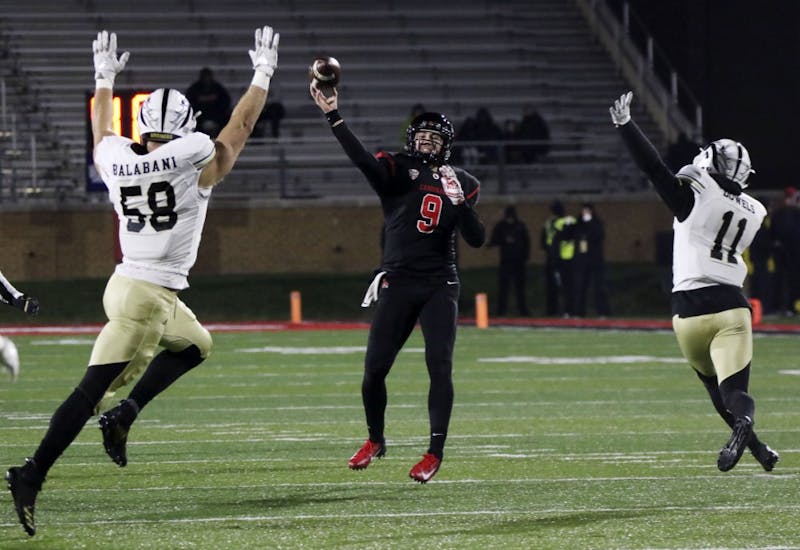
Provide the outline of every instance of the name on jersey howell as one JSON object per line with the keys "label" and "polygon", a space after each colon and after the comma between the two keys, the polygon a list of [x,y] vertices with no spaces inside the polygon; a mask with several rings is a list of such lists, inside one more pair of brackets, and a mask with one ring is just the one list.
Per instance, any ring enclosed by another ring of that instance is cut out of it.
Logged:
{"label": "name on jersey howell", "polygon": [[112,164],[112,172],[114,176],[127,176],[142,175],[176,169],[177,167],[177,162],[174,156],[158,159],[150,161],[144,160],[131,164]]}
{"label": "name on jersey howell", "polygon": [[724,194],[725,198],[733,201],[749,212],[754,214],[756,211],[754,205],[739,195],[735,195],[725,191]]}

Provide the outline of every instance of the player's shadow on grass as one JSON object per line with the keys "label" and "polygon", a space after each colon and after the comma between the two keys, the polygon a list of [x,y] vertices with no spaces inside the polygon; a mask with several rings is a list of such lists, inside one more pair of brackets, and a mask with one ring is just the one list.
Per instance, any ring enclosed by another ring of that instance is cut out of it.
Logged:
{"label": "player's shadow on grass", "polygon": [[[295,490],[278,487],[279,493],[258,497],[238,499],[231,499],[222,506],[226,511],[234,513],[237,509],[240,513],[247,512],[251,513],[255,510],[263,511],[269,509],[279,510],[293,508],[300,508],[317,505],[338,507],[350,502],[362,503],[366,497],[363,491],[355,489],[345,490],[339,486],[334,486],[329,489],[322,487],[306,490]],[[372,503],[379,507],[384,500],[388,504],[397,501],[403,489],[393,490],[384,488],[377,494],[370,494],[369,498]],[[208,504],[218,510],[221,502],[216,499]]]}
{"label": "player's shadow on grass", "polygon": [[[551,529],[579,528],[598,522],[640,518],[654,514],[658,510],[650,510],[632,511],[628,510],[622,511],[609,510],[542,514],[542,517],[528,517],[495,521],[488,520],[478,527],[431,532],[431,531],[420,532],[417,538],[440,537],[450,535],[479,535],[496,536],[501,533],[511,536],[526,533],[542,532]],[[537,515],[536,511],[531,513]]]}

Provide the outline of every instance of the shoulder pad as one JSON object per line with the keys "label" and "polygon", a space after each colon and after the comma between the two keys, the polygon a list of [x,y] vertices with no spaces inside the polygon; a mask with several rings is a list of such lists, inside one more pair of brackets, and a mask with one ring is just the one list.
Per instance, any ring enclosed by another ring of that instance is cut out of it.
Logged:
{"label": "shoulder pad", "polygon": [[126,146],[134,142],[131,139],[123,136],[117,135],[106,135],[97,145],[98,148],[116,148]]}
{"label": "shoulder pad", "polygon": [[686,180],[702,183],[704,177],[707,177],[707,173],[696,166],[692,164],[689,164],[684,166],[680,169],[676,175],[679,179]]}
{"label": "shoulder pad", "polygon": [[174,154],[178,157],[192,163],[197,170],[201,169],[211,161],[215,155],[215,147],[214,143],[208,135],[199,132],[195,132],[167,143],[164,147],[168,147],[174,150]]}

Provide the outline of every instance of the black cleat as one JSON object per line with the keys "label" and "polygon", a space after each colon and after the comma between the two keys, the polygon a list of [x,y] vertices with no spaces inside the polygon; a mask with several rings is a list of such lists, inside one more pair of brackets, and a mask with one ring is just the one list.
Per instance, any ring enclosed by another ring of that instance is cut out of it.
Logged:
{"label": "black cleat", "polygon": [[34,515],[36,498],[45,478],[39,474],[32,459],[27,458],[23,466],[9,468],[5,475],[8,487],[11,493],[19,520],[24,529],[29,536],[34,536],[36,531]]}
{"label": "black cleat", "polygon": [[120,404],[100,416],[99,423],[103,438],[103,444],[106,452],[114,463],[122,467],[126,466],[127,462],[126,449],[127,438],[130,427],[138,412],[134,404],[129,400],[122,400]]}
{"label": "black cleat", "polygon": [[780,459],[780,455],[765,444],[760,444],[762,445],[755,450],[751,449],[751,452],[755,458],[761,465],[765,471],[769,472],[772,471],[775,465]]}
{"label": "black cleat", "polygon": [[753,431],[753,421],[749,416],[744,416],[736,419],[731,437],[724,447],[720,451],[718,459],[718,469],[723,472],[728,471],[736,465],[741,457]]}

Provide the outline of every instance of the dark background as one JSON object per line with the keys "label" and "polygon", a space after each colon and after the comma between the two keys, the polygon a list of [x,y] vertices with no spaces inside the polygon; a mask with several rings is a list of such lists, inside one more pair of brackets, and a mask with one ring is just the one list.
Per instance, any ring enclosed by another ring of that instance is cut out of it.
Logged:
{"label": "dark background", "polygon": [[630,0],[631,12],[650,29],[657,43],[668,56],[681,76],[688,84],[703,106],[704,138],[708,141],[725,137],[740,141],[748,148],[756,174],[749,180],[753,189],[778,189],[791,185],[800,187],[800,180],[796,168],[800,159],[800,140],[797,129],[800,118],[800,0]]}

